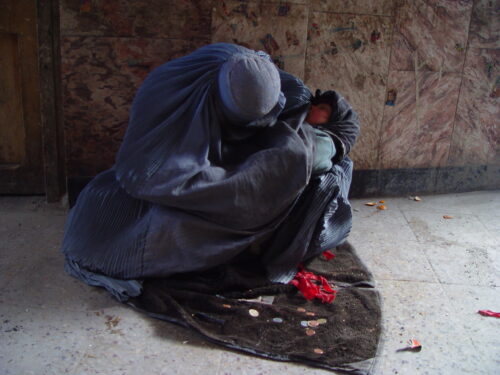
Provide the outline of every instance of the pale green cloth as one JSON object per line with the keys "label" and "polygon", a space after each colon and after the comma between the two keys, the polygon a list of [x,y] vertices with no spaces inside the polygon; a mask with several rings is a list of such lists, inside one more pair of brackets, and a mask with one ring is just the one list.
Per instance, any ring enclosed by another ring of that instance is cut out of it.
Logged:
{"label": "pale green cloth", "polygon": [[324,173],[332,168],[332,159],[336,153],[336,149],[333,141],[331,137],[325,132],[319,129],[314,128],[315,136],[314,143],[315,141],[315,149],[313,167],[313,173],[315,174]]}

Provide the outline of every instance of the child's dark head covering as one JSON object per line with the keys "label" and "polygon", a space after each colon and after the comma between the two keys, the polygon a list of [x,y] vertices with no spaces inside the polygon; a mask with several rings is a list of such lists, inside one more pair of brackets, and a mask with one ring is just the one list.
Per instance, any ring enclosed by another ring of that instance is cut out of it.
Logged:
{"label": "child's dark head covering", "polygon": [[334,141],[337,151],[337,155],[333,162],[337,162],[347,155],[354,144],[359,134],[359,120],[357,114],[353,111],[351,107],[342,96],[333,90],[327,91],[322,93],[321,90],[316,90],[315,94],[311,99],[311,104],[314,105],[325,103],[330,105],[332,110],[328,123],[317,126],[329,133]]}
{"label": "child's dark head covering", "polygon": [[333,91],[327,91],[323,93],[322,94],[321,90],[317,89],[315,93],[315,94],[311,100],[312,105],[316,105],[324,103],[328,104],[332,107],[332,111],[336,106],[336,104],[338,99],[338,95]]}

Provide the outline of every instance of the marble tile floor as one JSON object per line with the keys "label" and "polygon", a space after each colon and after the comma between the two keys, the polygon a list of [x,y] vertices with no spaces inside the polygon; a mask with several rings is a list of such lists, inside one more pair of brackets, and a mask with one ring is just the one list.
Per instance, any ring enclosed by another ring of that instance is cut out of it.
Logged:
{"label": "marble tile floor", "polygon": [[[404,198],[378,198],[353,200],[354,225],[350,240],[373,273],[382,296],[384,332],[377,363],[373,372],[377,375],[398,374],[500,374],[500,319],[481,316],[476,312],[482,308],[500,312],[500,191],[482,191],[460,194],[422,196],[420,202]],[[185,329],[148,318],[115,301],[104,291],[84,285],[65,274],[59,248],[67,211],[57,205],[46,205],[41,197],[0,197],[0,375],[91,374],[140,374],[219,375],[232,374],[255,375],[260,374],[325,375],[331,372],[298,365],[261,359],[226,350],[206,342]],[[411,338],[417,338],[423,345],[421,352],[396,352]],[[363,205],[369,201],[385,200],[386,211]],[[452,219],[444,219],[442,215],[451,215]]]}

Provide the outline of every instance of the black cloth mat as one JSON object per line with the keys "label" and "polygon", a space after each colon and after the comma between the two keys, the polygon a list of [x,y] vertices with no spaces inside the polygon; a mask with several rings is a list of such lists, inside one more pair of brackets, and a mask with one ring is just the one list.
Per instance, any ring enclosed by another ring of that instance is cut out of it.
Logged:
{"label": "black cloth mat", "polygon": [[[332,304],[325,304],[317,300],[307,301],[294,285],[270,284],[262,275],[259,263],[249,255],[241,258],[236,262],[201,273],[186,274],[162,279],[145,279],[143,285],[143,292],[140,296],[129,299],[128,303],[152,317],[181,325],[197,332],[210,341],[233,349],[276,360],[298,362],[343,373],[360,374],[369,374],[374,365],[381,331],[381,309],[378,291],[373,287],[372,276],[356,255],[352,246],[346,243],[332,250],[336,257],[328,261],[321,255],[304,264],[304,268],[326,278],[337,290],[336,298]],[[300,322],[327,319],[317,327],[304,327]],[[256,318],[250,315],[250,308],[259,312]],[[310,336],[305,333],[308,328],[314,330],[315,334]]]}

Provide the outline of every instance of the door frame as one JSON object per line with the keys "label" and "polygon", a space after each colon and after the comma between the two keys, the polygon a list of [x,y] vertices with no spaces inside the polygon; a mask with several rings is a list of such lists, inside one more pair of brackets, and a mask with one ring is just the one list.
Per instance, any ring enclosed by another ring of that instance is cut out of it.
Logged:
{"label": "door frame", "polygon": [[66,182],[66,173],[64,139],[64,125],[62,111],[62,104],[60,64],[61,60],[60,47],[60,33],[59,0],[37,0],[37,6],[38,16],[37,22],[40,96],[40,111],[41,115],[43,162],[46,198],[48,202],[59,201],[67,191]]}

